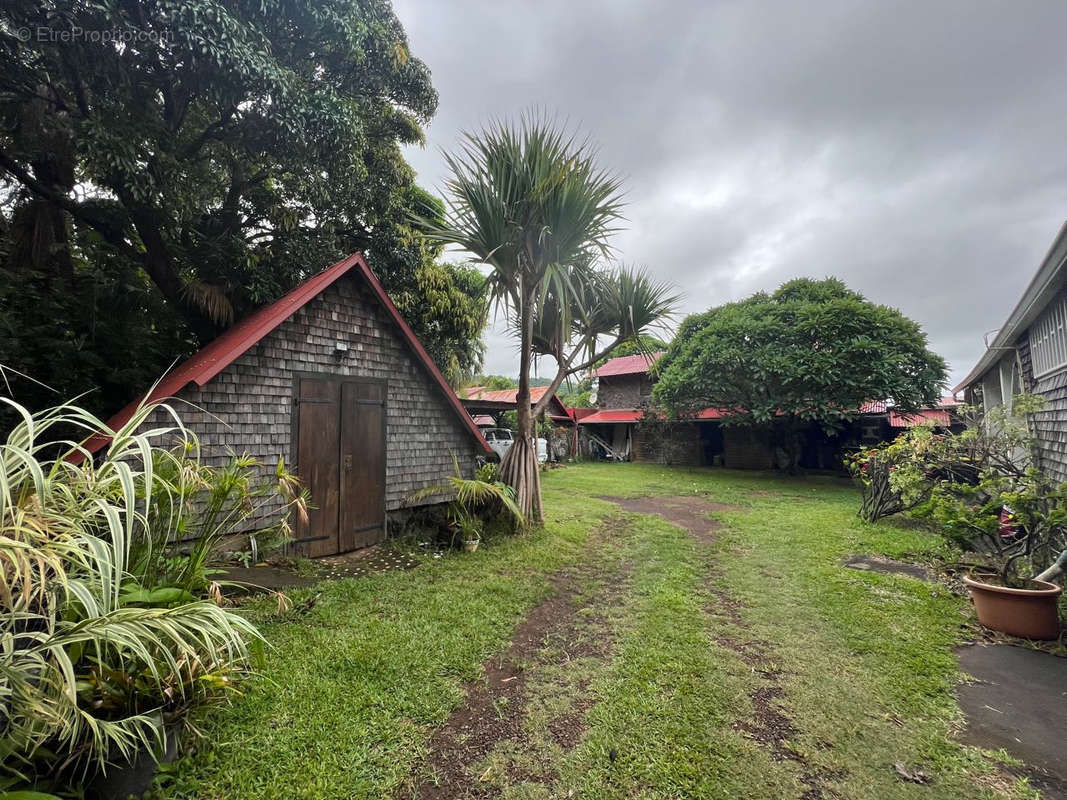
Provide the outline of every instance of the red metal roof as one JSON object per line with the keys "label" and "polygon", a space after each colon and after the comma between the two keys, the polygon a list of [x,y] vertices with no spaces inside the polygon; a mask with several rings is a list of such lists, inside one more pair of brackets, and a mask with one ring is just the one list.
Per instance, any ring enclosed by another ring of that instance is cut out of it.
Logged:
{"label": "red metal roof", "polygon": [[924,409],[912,414],[903,414],[893,411],[889,411],[889,423],[891,427],[903,428],[907,427],[930,426],[950,427],[951,423],[951,416],[948,411],[937,409]]}
{"label": "red metal roof", "polygon": [[861,405],[858,410],[858,413],[863,414],[885,414],[887,410],[887,402],[883,400],[881,401],[873,401],[867,402]]}
{"label": "red metal roof", "polygon": [[598,377],[605,377],[621,375],[647,373],[650,365],[663,355],[663,351],[654,353],[650,356],[642,354],[623,356],[611,359],[593,373]]}
{"label": "red metal roof", "polygon": [[[258,310],[229,328],[180,365],[170,371],[145,395],[130,404],[107,421],[108,427],[113,430],[126,423],[142,403],[158,401],[172,397],[189,384],[205,385],[234,361],[353,268],[362,277],[400,331],[401,336],[441,391],[446,400],[481,447],[488,453],[491,449],[432,359],[387,294],[361,254],[356,253],[309,278],[273,303]],[[85,448],[94,453],[111,439],[108,435],[99,434],[86,441]]]}
{"label": "red metal roof", "polygon": [[606,409],[594,413],[578,420],[578,424],[632,423],[641,419],[644,415],[645,411],[637,409]]}
{"label": "red metal roof", "polygon": [[568,408],[568,412],[575,421],[580,421],[599,412],[598,409],[592,408],[584,408],[574,407],[572,408]]}
{"label": "red metal roof", "polygon": [[[480,409],[479,403],[490,403],[495,404],[517,406],[517,389],[489,390],[482,387],[471,387],[461,390],[461,403],[465,402],[472,408],[476,410]],[[556,394],[549,402],[549,416],[554,419],[561,420],[565,419],[569,421],[573,419]],[[546,393],[549,387],[545,386],[530,387],[530,397],[531,405],[537,404]]]}
{"label": "red metal roof", "polygon": [[[485,402],[516,403],[518,389],[491,390],[481,387],[472,387],[460,390],[461,399],[487,401]],[[537,403],[548,390],[548,386],[530,387],[530,395],[531,403]]]}

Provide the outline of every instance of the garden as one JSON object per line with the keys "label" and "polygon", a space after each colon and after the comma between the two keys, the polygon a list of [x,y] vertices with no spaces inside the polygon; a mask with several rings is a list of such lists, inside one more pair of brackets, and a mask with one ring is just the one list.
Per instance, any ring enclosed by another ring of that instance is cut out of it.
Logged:
{"label": "garden", "polygon": [[[516,514],[508,492],[488,473],[448,481],[456,497],[439,541],[414,534],[388,545],[415,565],[234,600],[223,592],[216,562],[256,504],[280,497],[291,514],[301,514],[305,498],[282,464],[266,484],[239,458],[224,470],[208,471],[197,461],[196,441],[179,424],[134,434],[143,414],[118,433],[108,457],[95,464],[72,457],[54,433],[95,430],[100,422],[72,407],[24,417],[4,446],[4,694],[4,780],[11,797],[121,797],[134,778],[151,779],[150,798],[391,797],[1037,797],[1025,767],[1010,755],[966,746],[956,737],[964,721],[953,691],[961,679],[953,649],[983,637],[959,583],[845,567],[855,553],[944,575],[972,560],[1028,576],[1054,556],[1055,510],[1039,529],[1024,487],[1037,478],[1024,468],[1010,497],[987,462],[968,473],[946,466],[954,447],[993,454],[993,441],[971,434],[952,444],[923,431],[859,457],[860,475],[877,474],[884,459],[895,459],[888,490],[925,520],[871,512],[872,482],[863,477],[866,521],[856,513],[861,497],[847,480],[629,464],[574,464],[544,472],[544,525],[513,536],[511,522],[483,523],[478,507]],[[919,452],[938,455],[940,473],[921,488],[907,471]],[[1000,506],[1011,500],[1019,533],[1008,543],[999,535]],[[153,440],[178,436],[183,445],[165,449]],[[285,525],[256,538],[285,538]]]}

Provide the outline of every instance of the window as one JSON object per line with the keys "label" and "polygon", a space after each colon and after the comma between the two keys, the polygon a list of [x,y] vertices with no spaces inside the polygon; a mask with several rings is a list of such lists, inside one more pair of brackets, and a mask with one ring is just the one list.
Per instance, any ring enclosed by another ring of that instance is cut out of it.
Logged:
{"label": "window", "polygon": [[1048,307],[1030,328],[1029,335],[1033,373],[1035,377],[1040,377],[1067,365],[1067,298],[1059,298]]}

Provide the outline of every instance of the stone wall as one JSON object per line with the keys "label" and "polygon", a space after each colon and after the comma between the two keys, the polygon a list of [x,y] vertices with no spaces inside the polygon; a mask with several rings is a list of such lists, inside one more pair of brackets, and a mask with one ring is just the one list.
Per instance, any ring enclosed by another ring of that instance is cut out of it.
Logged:
{"label": "stone wall", "polygon": [[629,409],[648,408],[652,387],[652,383],[647,373],[638,373],[629,375],[611,376],[599,379],[598,398],[597,405],[603,409]]}
{"label": "stone wall", "polygon": [[[337,281],[237,359],[202,389],[194,384],[179,392],[179,399],[193,405],[175,404],[187,426],[196,432],[202,445],[202,460],[208,465],[222,465],[230,452],[250,454],[262,463],[264,472],[271,474],[280,456],[293,466],[294,378],[297,373],[325,373],[338,376],[387,379],[387,430],[386,509],[391,512],[401,508],[410,492],[437,483],[453,472],[452,453],[457,456],[465,474],[471,476],[475,456],[482,450],[412,352],[383,309],[354,272]],[[263,526],[278,509],[276,505],[246,526],[246,530]],[[336,342],[345,342],[350,349],[340,361],[333,356]]]}

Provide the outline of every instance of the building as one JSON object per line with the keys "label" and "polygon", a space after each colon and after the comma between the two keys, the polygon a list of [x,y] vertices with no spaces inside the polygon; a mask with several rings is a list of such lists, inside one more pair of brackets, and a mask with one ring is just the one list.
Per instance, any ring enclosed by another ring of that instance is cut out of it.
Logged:
{"label": "building", "polygon": [[[517,410],[517,389],[492,390],[479,386],[460,390],[460,401],[481,429],[504,427],[503,414]],[[565,460],[573,455],[577,446],[577,431],[573,416],[554,393],[541,417],[550,423],[552,431],[546,436],[549,459],[555,461]],[[531,407],[540,401],[548,391],[548,386],[530,387],[530,399]]]}
{"label": "building", "polygon": [[[517,389],[492,390],[479,386],[460,390],[460,402],[471,415],[480,418],[479,426],[485,427],[486,421],[499,427],[503,413],[517,410]],[[544,413],[547,419],[555,425],[569,427],[573,425],[573,419],[557,396],[553,394]],[[530,399],[531,407],[540,401],[548,390],[548,386],[530,387]]]}
{"label": "building", "polygon": [[[695,466],[716,465],[739,469],[772,469],[777,463],[775,432],[771,426],[729,426],[721,423],[729,413],[718,409],[705,409],[687,420],[666,424],[642,424],[648,410],[654,381],[650,366],[663,355],[659,353],[612,358],[596,371],[598,407],[595,412],[576,421],[583,431],[583,454],[617,460],[658,461]],[[958,424],[950,410],[958,403],[953,397],[945,397],[938,406],[909,415],[898,413],[884,401],[866,403],[859,411],[857,417],[836,436],[827,436],[820,426],[812,425],[802,433],[802,467],[809,469],[840,470],[846,449],[889,440],[908,427],[927,426],[948,429]]]}
{"label": "building", "polygon": [[1036,440],[1035,456],[1038,467],[1057,481],[1067,481],[1067,269],[1067,223],[1061,229],[1035,275],[975,366],[955,390],[964,393],[965,399],[988,410],[999,404],[1011,408],[1014,396],[1023,393],[1043,396],[1048,402],[1044,410],[1033,415],[1033,429]]}
{"label": "building", "polygon": [[[439,483],[453,472],[453,455],[467,475],[472,474],[476,455],[490,452],[484,438],[364,260],[358,253],[311,277],[283,297],[236,324],[169,373],[155,387],[108,422],[112,429],[126,423],[141,401],[184,400],[179,407],[184,423],[199,436],[204,464],[222,465],[231,453],[248,453],[270,469],[282,457],[306,483],[314,507],[307,523],[297,522],[296,551],[320,557],[381,542],[387,535],[388,517],[401,511],[413,491]],[[274,506],[248,524],[262,527],[278,509]],[[97,436],[88,447],[99,450],[108,440]]]}

